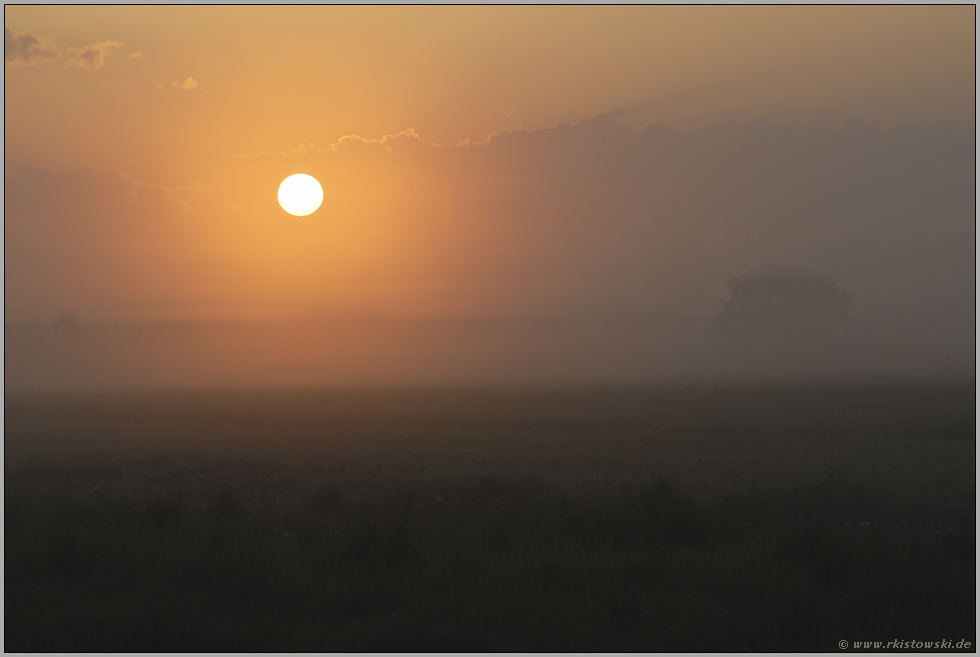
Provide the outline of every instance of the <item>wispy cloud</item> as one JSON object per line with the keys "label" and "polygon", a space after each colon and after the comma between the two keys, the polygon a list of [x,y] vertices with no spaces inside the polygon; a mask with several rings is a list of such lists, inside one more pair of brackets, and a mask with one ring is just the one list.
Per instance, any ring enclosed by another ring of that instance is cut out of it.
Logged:
{"label": "wispy cloud", "polygon": [[105,59],[114,55],[124,44],[120,42],[108,41],[104,41],[85,46],[81,48],[70,48],[65,51],[64,58],[65,63],[69,66],[83,68],[89,70],[95,70],[100,68],[105,64]]}
{"label": "wispy cloud", "polygon": [[181,82],[173,82],[171,85],[179,89],[186,90],[191,90],[199,88],[199,81],[189,76],[187,79]]}
{"label": "wispy cloud", "polygon": [[6,65],[33,65],[56,64],[89,70],[97,70],[104,65],[106,59],[117,54],[125,43],[107,40],[75,48],[60,49],[53,41],[38,36],[31,32],[18,32],[5,25],[4,36],[4,59]]}

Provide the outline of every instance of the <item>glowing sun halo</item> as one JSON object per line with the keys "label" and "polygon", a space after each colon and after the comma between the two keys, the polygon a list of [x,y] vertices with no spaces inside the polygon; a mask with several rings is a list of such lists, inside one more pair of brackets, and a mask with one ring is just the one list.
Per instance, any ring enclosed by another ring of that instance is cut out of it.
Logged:
{"label": "glowing sun halo", "polygon": [[278,199],[280,204],[285,211],[295,216],[306,216],[317,210],[323,201],[323,192],[318,180],[306,174],[294,174],[284,179],[278,190]]}

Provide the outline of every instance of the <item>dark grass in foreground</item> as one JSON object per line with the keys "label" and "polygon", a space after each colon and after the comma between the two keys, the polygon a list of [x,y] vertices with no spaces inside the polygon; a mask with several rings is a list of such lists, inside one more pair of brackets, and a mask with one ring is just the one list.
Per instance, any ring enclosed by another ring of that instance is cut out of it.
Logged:
{"label": "dark grass in foreground", "polygon": [[974,387],[962,386],[856,388],[397,393],[307,392],[28,397],[7,395],[5,430],[5,649],[10,650],[637,650],[835,650],[839,640],[975,640],[975,486]]}

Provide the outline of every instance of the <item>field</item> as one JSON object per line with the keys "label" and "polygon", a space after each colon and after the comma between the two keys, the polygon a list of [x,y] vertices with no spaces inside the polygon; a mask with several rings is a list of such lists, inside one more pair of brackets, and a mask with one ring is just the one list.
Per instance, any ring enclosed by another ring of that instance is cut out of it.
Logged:
{"label": "field", "polygon": [[5,649],[9,651],[420,651],[481,650],[592,651],[831,651],[846,641],[976,641],[975,517],[975,385],[968,383],[516,389],[197,391],[5,395]]}

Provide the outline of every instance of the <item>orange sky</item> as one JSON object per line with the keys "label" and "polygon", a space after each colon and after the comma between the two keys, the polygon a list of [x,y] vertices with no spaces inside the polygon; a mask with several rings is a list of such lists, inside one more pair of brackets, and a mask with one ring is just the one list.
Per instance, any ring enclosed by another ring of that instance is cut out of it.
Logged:
{"label": "orange sky", "polygon": [[[303,143],[331,143],[346,133],[375,138],[413,128],[429,143],[454,143],[461,139],[481,140],[492,131],[578,121],[614,109],[625,109],[627,123],[637,126],[659,122],[683,128],[735,119],[861,119],[894,123],[952,118],[973,122],[974,14],[973,7],[654,7],[418,8],[236,7],[7,7],[4,26],[52,41],[62,50],[110,40],[124,44],[97,72],[54,65],[6,67],[6,157],[18,163],[116,167],[135,177],[162,184],[187,184],[225,166],[232,154],[287,150]],[[200,82],[192,91],[171,86],[189,78]]]}
{"label": "orange sky", "polygon": [[[906,293],[876,274],[901,261],[952,268],[936,281],[961,276],[958,244],[973,234],[968,188],[975,91],[975,9],[971,6],[937,7],[7,7],[5,11],[5,320],[47,319],[67,307],[92,320],[359,313],[404,316],[678,312],[710,312],[720,301],[726,277],[780,259],[825,270],[883,308]],[[308,218],[289,217],[276,205],[276,188],[286,174],[314,174],[324,186],[324,206]],[[765,191],[782,175],[779,190],[797,190],[792,198]],[[935,302],[923,289],[921,303],[964,304],[967,298]],[[857,119],[872,132],[840,132]],[[734,139],[718,125],[742,125]],[[918,162],[936,162],[933,172],[916,169]],[[864,175],[865,187],[844,189]]]}

